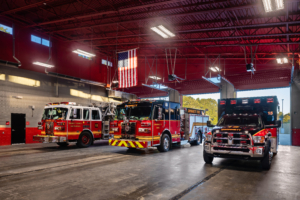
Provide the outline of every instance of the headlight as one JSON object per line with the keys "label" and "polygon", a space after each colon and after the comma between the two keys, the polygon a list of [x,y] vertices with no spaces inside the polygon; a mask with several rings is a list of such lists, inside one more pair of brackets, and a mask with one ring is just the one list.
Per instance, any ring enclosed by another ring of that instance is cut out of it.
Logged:
{"label": "headlight", "polygon": [[215,133],[219,133],[221,131],[217,130],[216,129]]}
{"label": "headlight", "polygon": [[243,133],[247,134],[250,132],[246,131]]}
{"label": "headlight", "polygon": [[57,131],[60,131],[65,130],[65,127],[57,127],[57,125],[54,129]]}
{"label": "headlight", "polygon": [[264,143],[265,142],[265,138],[262,136],[253,136],[253,142],[256,143]]}

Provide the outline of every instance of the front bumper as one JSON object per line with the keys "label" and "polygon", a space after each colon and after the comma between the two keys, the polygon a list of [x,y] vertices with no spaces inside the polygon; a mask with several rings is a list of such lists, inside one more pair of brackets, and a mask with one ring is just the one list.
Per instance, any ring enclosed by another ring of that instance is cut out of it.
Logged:
{"label": "front bumper", "polygon": [[67,138],[62,136],[58,136],[42,135],[37,135],[33,136],[33,141],[35,141],[43,143],[54,143],[63,142],[67,142]]}
{"label": "front bumper", "polygon": [[131,148],[135,148],[139,149],[151,147],[151,141],[138,141],[134,140],[120,139],[110,139],[109,141],[109,145],[112,146],[126,147]]}
{"label": "front bumper", "polygon": [[208,154],[214,157],[232,158],[236,158],[249,159],[249,158],[256,159],[260,159],[264,157],[264,151],[265,151],[264,147],[260,146],[249,146],[249,145],[245,147],[229,146],[221,146],[210,144],[212,143],[205,142],[204,147],[204,151]]}

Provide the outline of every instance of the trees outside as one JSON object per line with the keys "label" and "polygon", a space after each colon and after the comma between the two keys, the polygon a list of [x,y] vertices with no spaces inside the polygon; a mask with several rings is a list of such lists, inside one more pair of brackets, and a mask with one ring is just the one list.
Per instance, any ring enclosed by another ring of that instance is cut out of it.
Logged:
{"label": "trees outside", "polygon": [[187,96],[183,96],[183,107],[190,108],[192,108],[204,110],[208,109],[208,111],[206,113],[209,117],[212,122],[212,124],[217,124],[218,120],[218,110],[217,101],[214,99],[198,99],[200,98],[194,99],[193,97]]}
{"label": "trees outside", "polygon": [[[288,113],[284,115],[283,118],[283,123],[289,123],[290,121],[290,113]],[[279,112],[278,115],[278,121],[280,119],[281,121],[282,117],[282,112]]]}

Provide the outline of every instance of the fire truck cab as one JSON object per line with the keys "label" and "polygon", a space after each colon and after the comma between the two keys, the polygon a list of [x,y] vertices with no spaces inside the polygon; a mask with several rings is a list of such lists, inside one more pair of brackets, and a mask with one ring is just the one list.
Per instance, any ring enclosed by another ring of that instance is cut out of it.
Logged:
{"label": "fire truck cab", "polygon": [[77,146],[82,147],[88,147],[95,141],[93,140],[108,139],[111,137],[109,130],[109,121],[103,121],[104,116],[102,113],[102,109],[98,107],[90,106],[91,107],[85,106],[77,105],[73,102],[62,102],[60,103],[50,103],[45,106],[41,122],[40,121],[38,127],[41,131],[41,135],[37,135],[33,136],[33,140],[44,143],[56,143],[61,146],[67,146],[71,142],[77,142]]}
{"label": "fire truck cab", "polygon": [[205,143],[203,151],[203,155],[205,163],[211,163],[215,157],[229,158],[260,160],[262,165],[263,169],[270,169],[273,154],[277,154],[278,142],[278,129],[281,125],[281,121],[277,120],[278,101],[276,96],[272,96],[268,97],[260,97],[242,98],[222,99],[218,101],[218,116],[219,120],[216,126],[211,125],[210,121],[207,122],[207,126],[214,127],[212,131],[206,134]]}
{"label": "fire truck cab", "polygon": [[[199,128],[200,124],[192,124],[191,128],[189,125],[189,114],[185,111],[180,109],[180,104],[175,102],[159,100],[157,101],[129,101],[117,106],[116,110],[115,121],[110,124],[115,137],[109,140],[109,145],[114,146],[133,148],[140,148],[157,147],[159,151],[164,152],[169,151],[173,143],[174,144],[180,144],[189,142],[193,143],[200,144],[202,140],[202,133]],[[180,121],[181,114],[184,118],[186,113],[187,121]],[[197,110],[196,112],[192,114],[197,116]],[[184,123],[188,123],[185,127]],[[200,114],[203,112],[199,110]]]}

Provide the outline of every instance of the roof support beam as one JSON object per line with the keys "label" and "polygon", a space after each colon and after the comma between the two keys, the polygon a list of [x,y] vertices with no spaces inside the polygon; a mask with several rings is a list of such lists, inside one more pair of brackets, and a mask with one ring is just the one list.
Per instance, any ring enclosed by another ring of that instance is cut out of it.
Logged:
{"label": "roof support beam", "polygon": [[[121,12],[129,11],[133,10],[146,8],[150,7],[166,5],[167,4],[181,2],[186,0],[169,0],[167,1],[166,1],[154,3],[143,5],[135,6],[127,8],[120,9],[114,10],[104,11],[91,14],[84,15],[73,17],[66,18],[62,19],[39,23],[31,26],[40,26],[47,25],[55,23],[59,23],[67,21],[76,20],[87,18],[98,17],[103,15],[112,14],[117,14]],[[232,0],[217,0],[208,2],[200,3],[197,4],[201,5],[214,4],[219,2],[223,2],[234,1]],[[160,10],[155,10],[153,11],[157,12]],[[169,10],[170,10],[174,8],[170,7]],[[194,3],[193,5],[190,6],[194,6]]]}
{"label": "roof support beam", "polygon": [[54,1],[58,1],[56,0],[45,0],[35,3],[31,4],[21,7],[6,11],[0,13],[0,15],[12,14],[17,12],[29,9],[35,7],[41,6],[45,4],[45,3],[49,3]]}
{"label": "roof support beam", "polygon": [[49,32],[61,32],[72,31],[81,29],[86,28],[93,28],[98,27],[109,26],[118,24],[123,23],[134,23],[142,21],[151,21],[162,18],[178,17],[191,16],[191,15],[208,14],[214,12],[221,12],[225,10],[227,11],[244,9],[249,8],[251,8],[255,6],[259,6],[259,4],[248,4],[250,5],[238,6],[231,7],[219,9],[204,10],[200,11],[188,12],[173,14],[157,16],[158,17],[148,17],[130,20],[123,21],[119,21],[112,23],[104,23],[90,26],[83,26],[71,28],[55,30]]}
{"label": "roof support beam", "polygon": [[[139,42],[139,44],[144,44],[163,43],[176,43],[181,42],[192,41],[196,42],[198,41],[223,40],[221,41],[228,40],[232,40],[244,38],[257,38],[264,37],[264,39],[267,39],[271,37],[282,37],[291,36],[300,35],[300,33],[285,33],[281,34],[276,34],[258,35],[249,35],[237,36],[221,37],[203,38],[184,39],[178,40],[168,40],[150,41],[152,40],[147,41]],[[106,46],[125,45],[133,45],[138,43],[136,42],[121,43],[119,42],[117,43],[112,43],[102,44],[104,43],[98,44],[94,44],[94,46]]]}

